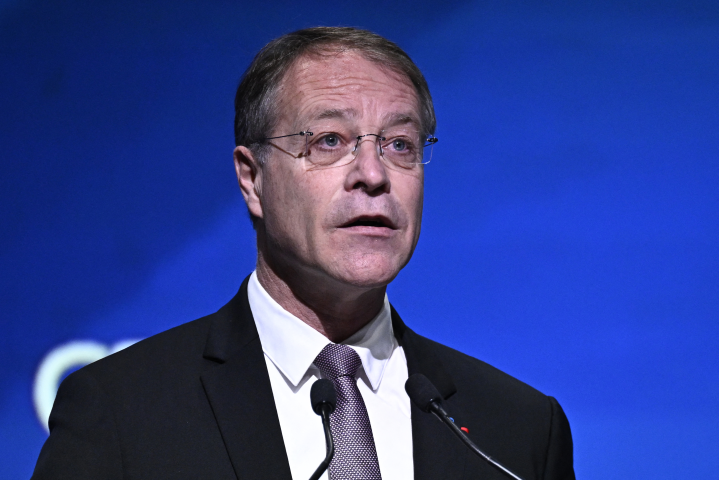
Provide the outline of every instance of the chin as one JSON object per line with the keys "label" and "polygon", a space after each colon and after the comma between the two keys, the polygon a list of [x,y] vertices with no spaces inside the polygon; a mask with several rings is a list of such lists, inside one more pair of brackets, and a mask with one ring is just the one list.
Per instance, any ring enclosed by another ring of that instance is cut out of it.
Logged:
{"label": "chin", "polygon": [[361,259],[361,261],[351,262],[348,264],[341,265],[337,272],[336,278],[343,282],[357,287],[370,288],[376,288],[383,287],[390,283],[397,275],[404,265],[403,263],[383,258],[376,258],[369,256]]}

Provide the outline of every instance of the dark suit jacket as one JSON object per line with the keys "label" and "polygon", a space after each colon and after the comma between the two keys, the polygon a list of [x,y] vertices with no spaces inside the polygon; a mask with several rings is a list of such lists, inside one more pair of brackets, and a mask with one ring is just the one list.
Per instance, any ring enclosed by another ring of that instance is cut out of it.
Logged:
{"label": "dark suit jacket", "polygon": [[[61,385],[49,420],[51,433],[40,454],[32,479],[283,479],[289,480],[291,476],[262,349],[249,305],[246,279],[237,295],[218,312],[147,339],[71,374]],[[568,422],[557,401],[478,360],[424,338],[408,329],[393,309],[392,314],[395,333],[406,354],[409,373],[424,373],[447,400],[447,409],[459,425],[468,427],[472,439],[481,449],[524,479],[573,479],[572,442]],[[437,418],[412,407],[412,423],[415,479],[502,479],[508,478],[467,449]]]}

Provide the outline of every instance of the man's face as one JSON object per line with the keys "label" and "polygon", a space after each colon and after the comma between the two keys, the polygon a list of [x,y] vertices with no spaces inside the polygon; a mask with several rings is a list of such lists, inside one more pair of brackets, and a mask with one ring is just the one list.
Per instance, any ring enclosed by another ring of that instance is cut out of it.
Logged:
{"label": "man's face", "polygon": [[[305,137],[297,136],[274,140],[266,163],[258,172],[259,203],[253,213],[262,219],[266,241],[263,254],[273,270],[303,278],[329,280],[359,287],[378,287],[388,284],[408,262],[416,245],[420,231],[423,194],[423,168],[420,164],[408,169],[390,168],[378,154],[374,136],[364,137],[354,160],[342,166],[318,168],[302,157],[296,158],[286,152],[296,155],[304,151]],[[353,135],[377,134],[397,124],[414,124],[419,129],[419,105],[415,89],[407,79],[382,68],[355,53],[347,52],[317,57],[302,57],[288,73],[279,90],[279,123],[271,136],[286,135],[309,129],[317,134],[328,126],[340,126]]]}

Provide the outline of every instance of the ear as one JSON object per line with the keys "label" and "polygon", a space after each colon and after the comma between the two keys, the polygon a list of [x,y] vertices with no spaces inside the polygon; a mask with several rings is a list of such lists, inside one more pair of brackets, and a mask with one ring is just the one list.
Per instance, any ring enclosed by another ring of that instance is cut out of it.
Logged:
{"label": "ear", "polygon": [[261,198],[261,194],[262,172],[261,167],[250,150],[244,146],[237,146],[233,152],[235,168],[239,186],[249,210],[252,215],[258,218],[263,218]]}

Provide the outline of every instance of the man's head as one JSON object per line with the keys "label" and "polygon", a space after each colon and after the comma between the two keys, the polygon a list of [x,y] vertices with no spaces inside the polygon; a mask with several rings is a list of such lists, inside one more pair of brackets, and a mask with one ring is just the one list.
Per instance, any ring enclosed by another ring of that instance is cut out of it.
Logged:
{"label": "man's head", "polygon": [[[330,290],[340,285],[368,289],[386,286],[409,260],[419,237],[423,194],[422,140],[434,132],[435,118],[426,80],[406,54],[393,43],[369,32],[348,28],[314,28],[285,35],[267,45],[257,56],[243,78],[237,93],[235,131],[236,141],[235,160],[238,179],[258,234],[258,263],[262,262],[285,282],[311,281]],[[387,139],[395,131],[400,136]]]}
{"label": "man's head", "polygon": [[352,51],[373,62],[408,79],[415,89],[419,99],[422,127],[425,134],[434,134],[436,122],[432,100],[427,83],[421,72],[405,52],[394,43],[369,31],[346,27],[315,27],[290,33],[272,41],[262,48],[244,74],[236,93],[234,132],[236,145],[249,146],[256,155],[268,151],[263,139],[269,137],[277,122],[279,88],[286,74],[297,60],[304,56],[314,56],[343,51]]}

